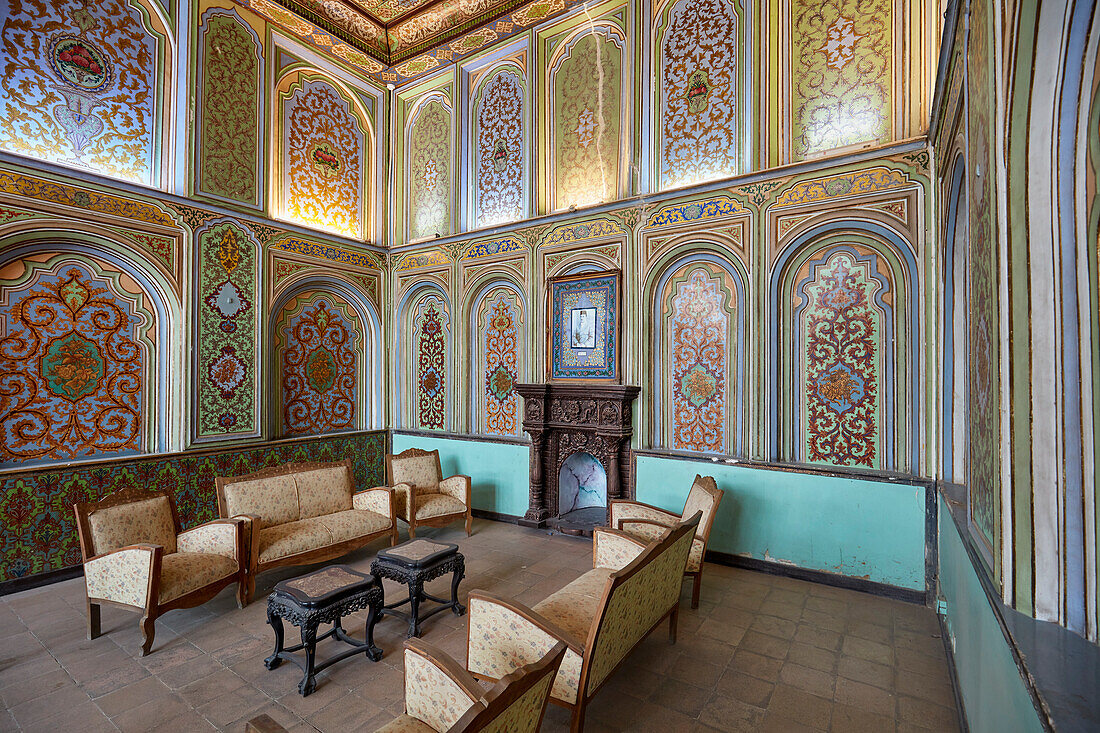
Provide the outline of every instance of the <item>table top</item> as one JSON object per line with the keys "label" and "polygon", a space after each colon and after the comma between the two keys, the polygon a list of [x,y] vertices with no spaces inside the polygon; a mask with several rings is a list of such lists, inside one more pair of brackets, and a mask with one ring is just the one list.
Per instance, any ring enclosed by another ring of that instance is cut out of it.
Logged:
{"label": "table top", "polygon": [[438,561],[457,554],[458,545],[451,543],[444,543],[418,538],[378,552],[378,560],[384,561],[408,568],[419,568],[431,565]]}
{"label": "table top", "polygon": [[362,573],[345,565],[332,565],[299,577],[282,581],[275,585],[273,592],[287,596],[305,606],[319,606],[334,602],[379,585],[378,581],[373,575]]}

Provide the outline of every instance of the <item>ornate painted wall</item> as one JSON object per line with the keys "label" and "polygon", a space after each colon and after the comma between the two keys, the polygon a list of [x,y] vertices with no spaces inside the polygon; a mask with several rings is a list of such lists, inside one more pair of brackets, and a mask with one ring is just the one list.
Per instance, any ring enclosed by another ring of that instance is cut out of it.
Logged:
{"label": "ornate painted wall", "polygon": [[163,102],[173,80],[172,67],[166,58],[164,28],[157,5],[120,0],[86,3],[0,2],[1,34],[5,67],[0,83],[0,149],[145,185],[160,186],[163,167],[160,156],[166,112],[172,108]]}
{"label": "ornate painted wall", "polygon": [[521,380],[526,325],[522,297],[512,285],[498,284],[489,286],[472,309],[476,322],[477,342],[471,349],[471,357],[476,360],[474,382],[479,388],[471,393],[473,400],[473,414],[477,415],[476,432],[493,435],[520,436],[522,417],[520,413],[521,399],[515,390],[515,384]]}
{"label": "ornate painted wall", "polygon": [[449,234],[453,231],[453,191],[452,112],[450,100],[443,95],[433,94],[420,101],[410,119],[407,130],[408,215],[408,240],[414,240]]}
{"label": "ornate painted wall", "polygon": [[526,170],[526,150],[527,146],[525,84],[522,70],[511,63],[488,73],[473,101],[474,140],[473,144],[474,166],[474,229],[519,220],[526,212],[526,194],[524,182]]}
{"label": "ornate painted wall", "polygon": [[448,403],[453,391],[450,384],[450,361],[448,354],[450,343],[451,319],[449,306],[439,292],[429,288],[417,296],[408,320],[406,342],[413,397],[412,425],[419,428],[441,430],[447,427]]}

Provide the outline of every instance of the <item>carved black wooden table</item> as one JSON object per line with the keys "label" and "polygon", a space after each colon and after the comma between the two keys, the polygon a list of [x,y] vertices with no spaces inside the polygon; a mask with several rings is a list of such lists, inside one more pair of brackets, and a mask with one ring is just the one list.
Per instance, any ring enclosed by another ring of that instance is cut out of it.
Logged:
{"label": "carved black wooden table", "polygon": [[[464,558],[455,544],[436,542],[424,539],[416,539],[380,552],[371,566],[371,573],[379,578],[386,578],[407,584],[410,598],[383,606],[379,615],[393,615],[408,621],[409,627],[406,638],[419,637],[421,633],[421,622],[435,614],[450,608],[455,615],[462,616],[466,609],[458,600],[458,586],[464,575]],[[424,583],[447,574],[452,573],[450,602],[424,592]],[[421,614],[420,602],[424,600],[429,600],[441,605]],[[410,604],[410,613],[395,610],[406,603]]]}
{"label": "carved black wooden table", "polygon": [[[381,582],[371,575],[364,574],[343,565],[334,565],[306,575],[277,583],[268,600],[267,618],[275,633],[275,651],[264,662],[268,670],[275,669],[284,661],[290,661],[303,670],[304,676],[297,688],[304,697],[315,691],[315,675],[332,664],[359,653],[376,662],[382,658],[382,650],[373,644],[373,634],[384,600]],[[342,627],[341,618],[364,608],[370,608],[365,628],[366,642],[360,642],[349,636]],[[354,647],[319,663],[316,662],[316,642],[332,636]],[[283,619],[300,628],[302,643],[284,649]],[[318,624],[332,623],[334,628],[317,637]],[[305,663],[293,653],[305,649]]]}

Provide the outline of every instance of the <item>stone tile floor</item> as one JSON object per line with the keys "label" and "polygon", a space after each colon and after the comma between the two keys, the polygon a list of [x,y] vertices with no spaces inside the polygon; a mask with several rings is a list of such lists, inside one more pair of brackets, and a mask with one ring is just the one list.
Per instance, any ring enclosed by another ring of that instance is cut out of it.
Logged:
{"label": "stone tile floor", "polygon": [[[669,646],[664,626],[642,643],[595,698],[587,716],[586,731],[953,731],[958,725],[947,665],[934,613],[930,609],[827,586],[708,564],[699,610],[689,610],[690,584],[685,582],[677,645]],[[319,676],[317,692],[303,699],[295,689],[301,673],[290,664],[268,672],[261,663],[273,644],[265,619],[265,597],[275,583],[311,568],[286,568],[260,575],[255,602],[238,610],[231,587],[200,608],[171,612],[158,621],[153,653],[141,659],[137,614],[104,606],[102,637],[87,641],[82,579],[76,579],[0,598],[0,730],[162,731],[243,730],[246,721],[264,712],[292,731],[372,731],[403,711],[402,645],[406,624],[386,618],[376,628],[376,641],[386,652],[378,664],[356,657],[334,665]],[[467,539],[458,524],[420,534],[459,543],[466,557],[467,575],[460,589],[483,588],[532,605],[591,567],[591,541],[479,520]],[[425,623],[424,638],[460,660],[465,660],[465,619],[443,612]],[[551,704],[543,731],[568,730],[568,712]],[[365,570],[384,540],[351,554],[343,561]],[[346,619],[345,627],[361,638],[365,612]],[[449,577],[432,582],[429,591],[445,596]],[[386,581],[388,600],[405,589]],[[318,646],[319,658],[331,651],[327,641]]]}

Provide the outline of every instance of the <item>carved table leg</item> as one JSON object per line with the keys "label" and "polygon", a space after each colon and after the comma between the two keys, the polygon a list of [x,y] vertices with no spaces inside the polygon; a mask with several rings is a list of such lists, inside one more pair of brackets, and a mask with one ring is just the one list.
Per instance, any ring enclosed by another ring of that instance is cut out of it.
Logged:
{"label": "carved table leg", "polygon": [[282,618],[276,613],[272,606],[269,605],[267,613],[267,622],[273,629],[275,637],[275,648],[273,654],[264,660],[265,666],[268,670],[272,670],[276,668],[281,664],[282,660],[279,656],[283,649],[284,637],[284,632]]}
{"label": "carved table leg", "polygon": [[414,578],[409,580],[408,584],[410,596],[410,615],[408,635],[409,638],[415,637],[419,639],[421,632],[419,617],[419,606],[423,593],[423,582],[418,578]]}
{"label": "carved table leg", "polygon": [[306,670],[303,679],[299,685],[299,693],[306,697],[315,690],[316,686],[314,673],[316,658],[316,635],[317,625],[315,621],[307,621],[301,630],[302,643],[306,654]]}
{"label": "carved table leg", "polygon": [[381,600],[377,603],[372,603],[369,607],[368,617],[365,626],[365,632],[367,648],[366,654],[372,661],[377,662],[383,657],[383,651],[374,644],[374,628],[378,620],[382,616],[379,612],[381,609]]}
{"label": "carved table leg", "polygon": [[465,612],[465,607],[458,601],[458,592],[459,584],[464,577],[464,558],[458,557],[456,561],[451,584],[451,592],[452,612],[457,616],[462,616]]}

